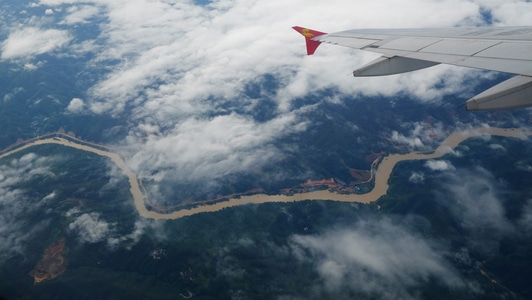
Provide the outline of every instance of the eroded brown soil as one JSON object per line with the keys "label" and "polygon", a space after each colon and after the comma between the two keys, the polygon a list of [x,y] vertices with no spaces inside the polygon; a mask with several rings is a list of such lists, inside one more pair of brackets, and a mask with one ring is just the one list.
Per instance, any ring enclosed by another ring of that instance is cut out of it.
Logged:
{"label": "eroded brown soil", "polygon": [[29,274],[34,278],[35,283],[37,283],[55,278],[66,270],[67,263],[67,259],[63,256],[65,249],[65,240],[63,237],[59,242],[48,247],[45,251],[43,257],[39,262]]}

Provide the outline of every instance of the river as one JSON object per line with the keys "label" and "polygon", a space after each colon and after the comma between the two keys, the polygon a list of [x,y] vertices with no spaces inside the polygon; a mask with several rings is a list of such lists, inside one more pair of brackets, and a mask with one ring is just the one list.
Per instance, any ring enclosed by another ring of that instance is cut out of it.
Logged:
{"label": "river", "polygon": [[532,135],[532,131],[527,129],[511,128],[482,127],[480,128],[456,132],[447,137],[434,151],[429,153],[416,151],[405,154],[392,154],[383,158],[376,171],[374,188],[366,194],[340,194],[324,190],[289,195],[272,195],[258,194],[231,199],[213,204],[199,206],[194,208],[177,210],[171,213],[161,213],[148,210],[145,205],[146,201],[145,196],[141,190],[136,174],[132,171],[118,154],[75,142],[64,138],[55,137],[32,141],[10,151],[0,154],[0,159],[14,154],[22,150],[39,145],[48,144],[56,144],[74,148],[110,158],[122,171],[128,178],[130,185],[130,191],[134,200],[135,207],[140,215],[145,218],[158,219],[176,219],[200,213],[215,212],[227,208],[251,203],[258,204],[272,202],[291,202],[309,200],[329,200],[333,201],[367,203],[374,202],[387,193],[389,187],[388,180],[396,164],[402,161],[435,159],[452,152],[454,148],[467,139],[483,135],[491,135],[517,138],[524,140]]}

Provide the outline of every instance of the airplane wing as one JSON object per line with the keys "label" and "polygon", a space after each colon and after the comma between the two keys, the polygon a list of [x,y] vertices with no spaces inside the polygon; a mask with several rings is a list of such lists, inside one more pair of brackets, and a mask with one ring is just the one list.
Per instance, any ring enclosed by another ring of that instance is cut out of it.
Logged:
{"label": "airplane wing", "polygon": [[305,37],[308,55],[312,55],[321,43],[326,43],[344,46],[379,53],[383,56],[354,71],[353,76],[378,76],[396,74],[426,68],[440,63],[496,71],[515,74],[517,75],[493,87],[470,99],[466,103],[466,110],[482,110],[516,108],[532,106],[532,27],[506,27],[426,29],[364,29],[343,31],[334,33],[326,33],[297,26],[292,27]]}

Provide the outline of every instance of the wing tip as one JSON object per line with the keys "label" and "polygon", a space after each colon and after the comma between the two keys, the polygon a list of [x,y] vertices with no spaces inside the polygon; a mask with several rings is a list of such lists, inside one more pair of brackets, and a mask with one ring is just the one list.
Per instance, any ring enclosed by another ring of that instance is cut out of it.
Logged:
{"label": "wing tip", "polygon": [[326,33],[306,28],[298,26],[293,26],[292,28],[299,33],[305,37],[307,51],[307,55],[313,55],[318,47],[321,43],[320,41],[312,40],[316,37],[323,35],[327,34]]}

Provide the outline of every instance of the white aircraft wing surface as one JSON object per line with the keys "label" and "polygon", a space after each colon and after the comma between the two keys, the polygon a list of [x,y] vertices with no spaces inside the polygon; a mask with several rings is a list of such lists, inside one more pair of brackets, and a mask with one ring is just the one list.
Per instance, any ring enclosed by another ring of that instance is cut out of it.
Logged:
{"label": "white aircraft wing surface", "polygon": [[502,83],[485,91],[467,101],[465,106],[469,110],[478,110],[516,108],[532,106],[532,27],[504,27],[425,29],[367,29],[351,30],[333,33],[326,33],[296,26],[292,27],[304,36],[307,44],[307,54],[311,56],[321,43],[329,43],[383,54],[380,58],[354,71],[354,76],[378,76],[402,73],[429,67],[440,63],[510,73],[518,75]]}

